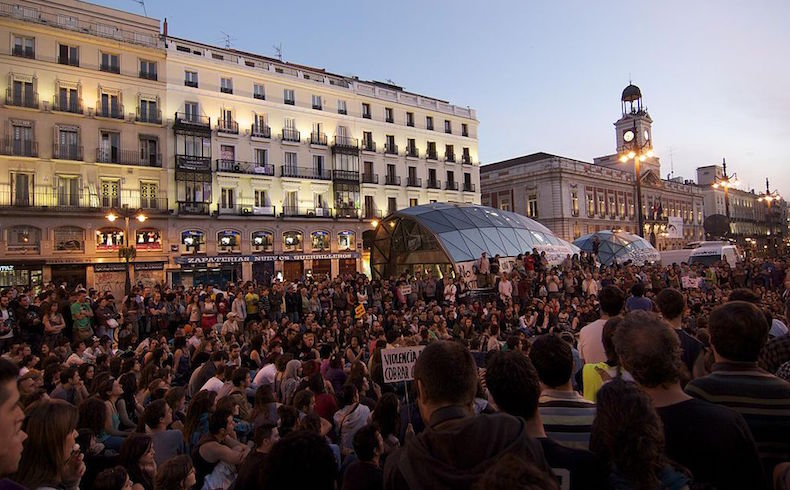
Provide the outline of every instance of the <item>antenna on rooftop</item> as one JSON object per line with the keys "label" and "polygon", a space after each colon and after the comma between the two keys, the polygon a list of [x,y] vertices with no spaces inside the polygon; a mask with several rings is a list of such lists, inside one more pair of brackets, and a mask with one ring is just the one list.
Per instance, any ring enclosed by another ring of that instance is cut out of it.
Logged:
{"label": "antenna on rooftop", "polygon": [[388,79],[385,80],[388,84],[393,85],[397,85],[393,80],[388,78]]}
{"label": "antenna on rooftop", "polygon": [[136,3],[137,3],[142,6],[144,13],[144,14],[147,18],[147,13],[144,0],[131,0],[133,1]]}
{"label": "antenna on rooftop", "polygon": [[224,43],[226,49],[230,49],[232,44],[232,42],[236,40],[236,38],[227,33],[223,31],[220,31],[222,35],[222,39]]}
{"label": "antenna on rooftop", "polygon": [[275,52],[275,54],[279,61],[282,61],[282,43],[277,44],[279,45],[273,45],[273,48]]}
{"label": "antenna on rooftop", "polygon": [[673,153],[673,149],[670,145],[669,149],[670,159],[671,176],[674,177],[674,166]]}

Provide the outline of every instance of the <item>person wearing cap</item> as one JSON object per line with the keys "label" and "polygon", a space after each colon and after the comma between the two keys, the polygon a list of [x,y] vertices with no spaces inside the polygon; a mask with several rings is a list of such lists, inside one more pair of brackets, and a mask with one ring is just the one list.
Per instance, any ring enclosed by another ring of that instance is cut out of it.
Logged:
{"label": "person wearing cap", "polygon": [[240,329],[239,318],[238,314],[234,311],[232,311],[227,314],[227,319],[223,322],[220,333],[223,337],[228,333],[238,334]]}

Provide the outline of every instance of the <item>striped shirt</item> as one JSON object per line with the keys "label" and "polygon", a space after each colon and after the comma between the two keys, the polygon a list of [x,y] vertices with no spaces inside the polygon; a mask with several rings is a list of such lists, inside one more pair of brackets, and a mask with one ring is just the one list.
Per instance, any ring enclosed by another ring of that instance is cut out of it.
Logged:
{"label": "striped shirt", "polygon": [[575,391],[569,392],[550,389],[546,389],[541,393],[538,410],[546,432],[549,438],[566,447],[589,450],[589,444],[591,428],[596,412],[596,406],[594,402],[587,400]]}
{"label": "striped shirt", "polygon": [[790,461],[790,383],[783,380],[757,367],[756,363],[739,362],[714,363],[712,374],[690,381],[685,390],[689,395],[734,409],[744,417],[754,437],[766,474],[770,475],[775,465],[783,461]]}

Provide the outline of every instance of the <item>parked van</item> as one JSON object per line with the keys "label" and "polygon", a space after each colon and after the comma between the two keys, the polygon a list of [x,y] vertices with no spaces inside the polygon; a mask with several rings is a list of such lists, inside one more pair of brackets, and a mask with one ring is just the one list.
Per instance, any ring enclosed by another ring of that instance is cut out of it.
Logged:
{"label": "parked van", "polygon": [[701,264],[710,266],[720,261],[726,261],[731,267],[735,267],[741,258],[736,246],[727,241],[719,241],[717,242],[702,242],[697,248],[693,249],[689,260],[689,264]]}

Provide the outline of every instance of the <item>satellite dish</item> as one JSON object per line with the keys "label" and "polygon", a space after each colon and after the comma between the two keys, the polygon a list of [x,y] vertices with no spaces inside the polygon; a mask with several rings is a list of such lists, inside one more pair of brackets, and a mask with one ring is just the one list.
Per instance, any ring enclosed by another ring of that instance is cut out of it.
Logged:
{"label": "satellite dish", "polygon": [[725,215],[717,214],[708,216],[705,220],[703,225],[706,235],[710,237],[726,237],[729,233],[729,220]]}

